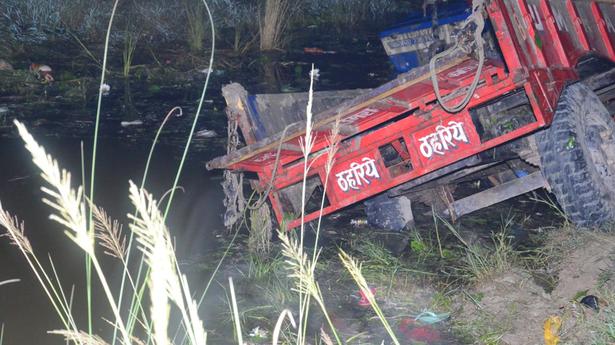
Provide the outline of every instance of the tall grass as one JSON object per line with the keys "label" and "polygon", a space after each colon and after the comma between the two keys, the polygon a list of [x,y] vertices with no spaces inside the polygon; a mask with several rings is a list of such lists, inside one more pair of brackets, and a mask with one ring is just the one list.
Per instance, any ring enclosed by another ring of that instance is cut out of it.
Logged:
{"label": "tall grass", "polygon": [[307,1],[304,6],[304,10],[308,15],[303,18],[307,21],[316,21],[328,28],[333,28],[336,32],[341,34],[349,30],[356,30],[375,22],[385,22],[396,14],[403,13],[407,13],[408,9],[413,7],[418,8],[417,4],[422,2],[411,3],[413,2],[403,3],[390,0],[373,0],[369,1],[359,0],[315,0],[313,1]]}
{"label": "tall grass", "polygon": [[519,253],[513,248],[509,234],[509,228],[512,223],[512,218],[508,219],[503,225],[501,231],[492,234],[492,243],[490,247],[476,243],[467,242],[453,225],[443,218],[437,217],[445,226],[462,244],[465,255],[461,269],[462,275],[472,281],[481,281],[492,277],[496,274],[504,272],[512,267],[514,263],[518,261],[519,257]]}
{"label": "tall grass", "polygon": [[295,0],[265,0],[263,15],[260,19],[259,27],[260,37],[260,50],[263,51],[278,49],[282,47],[285,32],[288,27],[291,11],[291,10],[294,5]]}
{"label": "tall grass", "polygon": [[206,15],[201,5],[201,0],[183,0],[185,13],[188,45],[192,53],[198,53],[202,51],[206,32],[206,28],[204,19]]}
{"label": "tall grass", "polygon": [[123,67],[122,72],[124,77],[128,77],[130,75],[130,71],[132,67],[132,64],[139,39],[140,33],[133,30],[127,29],[124,33],[124,46],[122,54]]}
{"label": "tall grass", "polygon": [[[98,95],[96,110],[95,124],[93,136],[93,143],[90,176],[90,188],[88,197],[93,202],[94,200],[96,163],[96,159],[101,110],[102,106],[103,87],[105,84],[105,76],[107,69],[107,64],[110,38],[111,34],[111,30],[113,22],[119,2],[119,0],[115,0],[111,12],[108,23],[105,39],[104,49]],[[86,251],[86,274],[87,296],[88,301],[87,305],[88,309],[88,330],[91,335],[92,331],[92,313],[91,268],[91,259]],[[93,210],[90,208],[88,215],[89,226],[91,227],[87,229],[90,237],[93,237]]]}

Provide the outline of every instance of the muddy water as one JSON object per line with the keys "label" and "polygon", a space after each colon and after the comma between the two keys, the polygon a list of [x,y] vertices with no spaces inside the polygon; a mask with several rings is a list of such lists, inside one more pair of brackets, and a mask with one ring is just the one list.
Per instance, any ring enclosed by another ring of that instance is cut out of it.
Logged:
{"label": "muddy water", "polygon": [[[27,152],[18,140],[4,139],[0,148],[0,154],[5,165],[0,172],[0,197],[4,207],[25,221],[26,232],[40,258],[45,262],[48,252],[52,257],[68,293],[75,284],[75,301],[83,301],[83,273],[84,261],[82,253],[63,235],[61,228],[47,219],[49,209],[39,201],[43,195],[39,188],[42,180],[29,161]],[[19,283],[2,287],[0,319],[5,323],[5,344],[53,343],[45,333],[46,330],[58,328],[59,324],[49,304],[18,251],[4,240],[0,244],[0,256],[3,264],[0,268],[1,280],[17,278],[23,280]],[[201,255],[211,249],[213,232],[221,230],[220,218],[222,193],[215,175],[205,172],[199,159],[192,157],[188,163],[180,183],[183,189],[177,193],[176,203],[168,223],[180,243],[178,254],[181,258]],[[140,181],[147,154],[146,147],[108,139],[100,142],[99,151],[95,200],[114,217],[126,224],[126,212],[132,208],[127,197],[128,180]],[[156,152],[147,186],[158,198],[171,186],[177,161],[173,148],[163,147]],[[58,158],[62,165],[73,172],[73,177],[80,181],[80,140],[39,137],[48,150]],[[113,260],[105,260],[113,284],[118,284],[118,267]],[[83,315],[83,308],[76,308],[76,315]],[[106,308],[103,304],[97,308]]]}

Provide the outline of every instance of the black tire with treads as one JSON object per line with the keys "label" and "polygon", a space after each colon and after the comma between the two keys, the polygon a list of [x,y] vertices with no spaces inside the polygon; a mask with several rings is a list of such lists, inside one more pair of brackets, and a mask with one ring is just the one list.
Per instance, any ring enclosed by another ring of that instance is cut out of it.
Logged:
{"label": "black tire with treads", "polygon": [[593,91],[580,82],[567,87],[562,94],[551,126],[537,135],[538,148],[541,158],[541,169],[559,203],[571,221],[582,227],[589,227],[603,224],[614,219],[615,211],[615,178],[613,157],[615,157],[615,124],[607,110]]}

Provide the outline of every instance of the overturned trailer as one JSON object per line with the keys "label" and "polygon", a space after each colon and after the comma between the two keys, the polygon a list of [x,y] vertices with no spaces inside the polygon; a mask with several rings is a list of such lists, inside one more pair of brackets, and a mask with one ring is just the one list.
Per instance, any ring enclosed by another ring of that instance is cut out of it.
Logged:
{"label": "overturned trailer", "polygon": [[[439,200],[438,213],[454,218],[543,186],[551,190],[570,219],[582,226],[593,226],[615,218],[615,124],[612,118],[615,108],[615,4],[609,1],[543,0],[491,0],[475,6],[471,20],[489,20],[498,46],[497,54],[483,52],[477,37],[464,48],[433,60],[432,66],[418,67],[375,89],[314,93],[313,130],[315,141],[307,162],[310,167],[306,183],[305,218],[301,217],[301,199],[305,164],[300,144],[305,138],[305,109],[308,94],[251,95],[238,83],[223,87],[229,119],[239,127],[245,145],[207,163],[207,169],[226,169],[251,175],[254,189],[266,192],[277,220],[292,228],[319,217],[322,197],[325,203],[321,213],[326,215],[363,201],[371,224],[396,231],[412,222],[412,201]],[[457,182],[482,176],[488,178],[492,187],[457,199],[449,188]],[[331,132],[335,126],[339,129],[340,140],[335,156],[335,164],[327,176],[326,164]],[[476,23],[465,28],[481,31]]]}

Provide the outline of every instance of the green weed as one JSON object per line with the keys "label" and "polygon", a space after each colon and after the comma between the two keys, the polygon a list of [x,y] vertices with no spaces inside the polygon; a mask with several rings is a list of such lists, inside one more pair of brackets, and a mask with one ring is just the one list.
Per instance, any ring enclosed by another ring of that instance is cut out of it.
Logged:
{"label": "green weed", "polygon": [[469,243],[462,237],[457,229],[447,221],[440,218],[448,230],[462,243],[462,247],[465,253],[463,257],[463,265],[459,268],[461,276],[471,281],[479,281],[490,278],[496,274],[503,272],[511,268],[515,262],[519,260],[519,253],[515,251],[511,244],[511,239],[507,233],[507,226],[508,222],[504,225],[502,231],[492,234],[492,242],[491,246],[483,245],[479,243]]}

